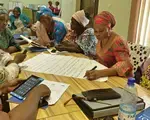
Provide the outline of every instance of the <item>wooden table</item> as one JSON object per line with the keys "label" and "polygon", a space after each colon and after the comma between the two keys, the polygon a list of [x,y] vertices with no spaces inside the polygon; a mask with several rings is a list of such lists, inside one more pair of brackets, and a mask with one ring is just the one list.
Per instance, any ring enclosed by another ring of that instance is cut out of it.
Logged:
{"label": "wooden table", "polygon": [[[67,77],[54,75],[49,74],[37,73],[32,72],[22,71],[19,77],[24,79],[28,77],[33,74],[34,75],[38,76],[51,81],[63,82],[71,85],[69,87],[66,91],[62,96],[58,102],[54,105],[53,106],[49,106],[46,110],[39,109],[37,117],[38,120],[88,120],[88,118],[84,115],[80,109],[72,99],[65,107],[64,104],[67,100],[71,98],[72,94],[81,93],[81,91],[82,91],[99,88],[103,88],[118,87],[124,87],[124,86],[126,83],[127,79],[119,77],[109,77],[107,82],[101,82],[84,80],[76,78]],[[148,95],[150,95],[150,91],[148,91],[141,87],[137,85],[138,89],[139,96]],[[26,59],[32,58],[33,57],[39,53],[31,53],[29,52],[27,57]],[[74,56],[81,57],[85,57],[85,56],[78,54],[70,54]],[[12,104],[12,103],[10,104],[11,108],[13,108],[18,104]],[[70,55],[69,53],[64,54],[66,55]]]}

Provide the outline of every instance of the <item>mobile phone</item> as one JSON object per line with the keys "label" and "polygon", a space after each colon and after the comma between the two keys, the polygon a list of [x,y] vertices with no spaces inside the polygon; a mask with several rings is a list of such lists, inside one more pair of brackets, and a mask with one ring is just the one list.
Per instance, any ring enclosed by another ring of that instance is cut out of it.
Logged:
{"label": "mobile phone", "polygon": [[24,100],[29,92],[30,91],[36,86],[41,83],[44,79],[33,75],[32,75],[28,78],[27,79],[27,80],[22,83],[16,88],[11,92],[10,93],[11,95],[21,100]]}
{"label": "mobile phone", "polygon": [[150,107],[148,107],[148,108],[142,111],[138,114],[136,116],[136,120],[150,120]]}

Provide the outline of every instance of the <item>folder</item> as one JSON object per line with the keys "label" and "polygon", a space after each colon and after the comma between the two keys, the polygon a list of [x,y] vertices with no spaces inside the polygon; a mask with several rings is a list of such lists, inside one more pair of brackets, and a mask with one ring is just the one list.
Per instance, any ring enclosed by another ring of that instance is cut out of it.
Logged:
{"label": "folder", "polygon": [[[102,118],[106,116],[114,116],[118,114],[120,101],[121,101],[121,98],[108,100],[103,100],[102,102],[102,100],[94,102],[89,101],[82,99],[76,99],[79,97],[85,97],[81,94],[73,94],[72,97],[73,99],[84,113],[88,118],[94,120],[94,119],[97,120],[98,118]],[[143,110],[145,108],[145,104],[143,100],[139,97],[138,96],[137,106],[137,110]],[[111,88],[121,95],[125,91],[121,88]]]}

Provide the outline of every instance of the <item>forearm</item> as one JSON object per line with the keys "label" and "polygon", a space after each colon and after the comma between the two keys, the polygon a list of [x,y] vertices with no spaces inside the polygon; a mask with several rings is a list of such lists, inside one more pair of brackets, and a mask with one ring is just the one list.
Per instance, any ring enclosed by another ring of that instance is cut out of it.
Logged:
{"label": "forearm", "polygon": [[38,109],[38,105],[40,98],[40,97],[36,91],[31,93],[30,93],[26,100],[21,104],[19,105],[8,113],[10,118],[10,120],[35,120],[36,118],[37,113]]}
{"label": "forearm", "polygon": [[80,47],[74,46],[75,47],[72,46],[71,47],[67,47],[63,48],[67,50],[66,51],[79,53],[83,53],[83,51]]}
{"label": "forearm", "polygon": [[115,68],[107,68],[109,69],[99,70],[99,77],[113,76],[117,76],[118,75],[117,72]]}

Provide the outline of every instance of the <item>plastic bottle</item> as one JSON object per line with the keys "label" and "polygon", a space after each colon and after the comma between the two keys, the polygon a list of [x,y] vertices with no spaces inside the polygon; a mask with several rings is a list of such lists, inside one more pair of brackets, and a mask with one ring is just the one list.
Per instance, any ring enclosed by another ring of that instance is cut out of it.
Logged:
{"label": "plastic bottle", "polygon": [[124,91],[122,95],[121,102],[119,107],[118,120],[135,120],[136,115],[136,111],[137,95],[137,91],[135,85],[135,79],[133,78],[128,78],[128,80],[127,84],[124,89]]}

